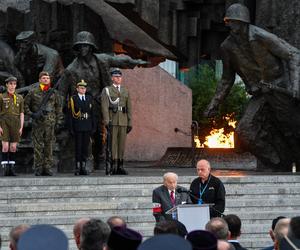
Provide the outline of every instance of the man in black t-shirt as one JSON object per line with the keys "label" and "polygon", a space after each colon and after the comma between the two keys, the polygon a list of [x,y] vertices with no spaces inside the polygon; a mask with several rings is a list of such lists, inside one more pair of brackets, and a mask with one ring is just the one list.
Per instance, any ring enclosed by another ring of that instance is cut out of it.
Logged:
{"label": "man in black t-shirt", "polygon": [[203,159],[198,161],[196,167],[198,176],[191,184],[190,188],[191,192],[190,196],[193,203],[196,204],[209,204],[215,204],[210,207],[210,217],[221,217],[224,211],[225,207],[225,189],[223,184],[220,179],[216,177],[211,174],[211,168],[210,163],[206,160]]}

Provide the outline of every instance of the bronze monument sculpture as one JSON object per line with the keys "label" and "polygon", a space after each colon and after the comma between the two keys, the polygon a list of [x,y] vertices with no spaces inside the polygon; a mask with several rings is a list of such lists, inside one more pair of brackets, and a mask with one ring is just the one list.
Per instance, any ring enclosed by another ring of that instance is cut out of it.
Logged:
{"label": "bronze monument sculpture", "polygon": [[233,4],[227,10],[224,20],[226,24],[230,29],[230,34],[222,44],[221,47],[223,54],[223,74],[218,86],[216,92],[205,113],[206,116],[213,116],[219,105],[229,93],[231,88],[234,83],[236,73],[240,76],[245,83],[246,91],[252,96],[244,114],[237,127],[237,144],[239,148],[247,150],[254,154],[260,162],[262,166],[279,170],[286,170],[291,167],[292,162],[300,163],[300,135],[299,131],[300,121],[299,102],[300,92],[299,81],[300,51],[275,35],[264,30],[256,26],[250,24],[250,18],[248,9],[244,6],[240,4]]}

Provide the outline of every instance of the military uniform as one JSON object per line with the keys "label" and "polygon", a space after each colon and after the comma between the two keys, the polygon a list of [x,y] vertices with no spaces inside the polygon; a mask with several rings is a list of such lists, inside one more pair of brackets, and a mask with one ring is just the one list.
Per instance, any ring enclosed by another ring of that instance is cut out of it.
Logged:
{"label": "military uniform", "polygon": [[[70,99],[70,113],[69,115],[70,119],[69,121],[71,134],[74,134],[75,140],[75,158],[76,160],[75,175],[84,175],[88,174],[86,167],[86,163],[88,156],[88,150],[91,138],[91,135],[95,127],[93,111],[93,98],[89,95],[83,95],[75,94]],[[85,86],[81,85],[77,84],[77,86]]]}
{"label": "military uniform", "polygon": [[[94,109],[95,121],[97,125],[95,132],[92,136],[92,146],[95,168],[99,168],[100,160],[102,154],[103,142],[103,132],[100,101],[102,89],[111,84],[111,80],[109,72],[110,67],[133,68],[137,65],[142,65],[147,63],[143,61],[133,59],[127,56],[120,57],[102,53],[100,54],[96,53],[92,53],[90,62],[88,62],[79,57],[75,58],[73,62],[67,67],[59,81],[59,89],[65,97],[73,95],[76,91],[76,85],[82,78],[88,83],[87,92],[94,97]],[[98,48],[95,44],[94,38],[92,34],[85,31],[77,33],[76,41],[73,46],[73,49],[77,52],[80,45],[90,45],[95,52]]]}
{"label": "military uniform", "polygon": [[[49,99],[47,103],[45,108],[46,112],[44,112],[41,118],[37,119],[33,119],[32,124],[32,138],[34,150],[34,169],[36,175],[41,175],[44,173],[51,173],[51,168],[53,164],[53,144],[55,140],[55,126],[61,123],[63,119],[62,112],[62,104],[61,97],[55,89],[54,92]],[[43,91],[41,85],[31,90],[26,96],[25,99],[25,106],[24,106],[26,114],[31,116],[39,110],[41,104],[43,99],[47,93],[47,91]]]}
{"label": "military uniform", "polygon": [[111,125],[112,143],[112,159],[114,163],[117,163],[117,170],[113,171],[116,174],[124,172],[119,170],[123,168],[123,163],[125,147],[126,135],[130,131],[132,127],[131,116],[131,102],[129,93],[127,89],[123,86],[119,86],[121,90],[118,90],[116,86],[112,85],[103,89],[101,99],[103,119],[105,126]]}

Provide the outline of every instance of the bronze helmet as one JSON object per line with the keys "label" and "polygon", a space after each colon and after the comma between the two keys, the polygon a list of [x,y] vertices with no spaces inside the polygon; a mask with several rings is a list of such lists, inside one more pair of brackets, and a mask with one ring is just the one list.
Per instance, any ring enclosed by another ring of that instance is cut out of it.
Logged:
{"label": "bronze helmet", "polygon": [[76,37],[75,42],[73,45],[73,49],[77,51],[78,49],[78,45],[85,44],[91,45],[93,48],[93,50],[98,50],[98,49],[95,43],[95,39],[92,33],[91,33],[87,31],[82,31],[78,33],[77,33]]}
{"label": "bronze helmet", "polygon": [[233,5],[229,6],[226,12],[224,19],[225,21],[228,20],[236,20],[241,21],[246,23],[250,23],[250,16],[249,11],[247,7],[241,4],[237,3],[235,4],[231,4]]}

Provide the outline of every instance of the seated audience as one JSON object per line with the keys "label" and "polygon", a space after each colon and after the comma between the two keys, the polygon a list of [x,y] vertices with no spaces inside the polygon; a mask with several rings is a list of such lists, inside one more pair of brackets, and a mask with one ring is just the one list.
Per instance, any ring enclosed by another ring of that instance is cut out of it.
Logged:
{"label": "seated audience", "polygon": [[116,226],[121,226],[125,227],[127,226],[125,221],[122,217],[118,216],[111,216],[107,221],[107,223],[110,227],[111,229]]}
{"label": "seated audience", "polygon": [[227,241],[227,239],[229,235],[229,229],[226,221],[223,219],[219,217],[215,217],[217,218],[213,218],[205,225],[205,229],[210,232],[214,234],[219,240],[223,240]]}
{"label": "seated audience", "polygon": [[230,243],[224,240],[218,240],[217,246],[218,244],[218,250],[235,250],[236,248]]}
{"label": "seated audience", "polygon": [[240,218],[236,215],[232,214],[230,214],[223,217],[223,219],[227,222],[229,230],[228,242],[232,244],[234,246],[236,250],[247,250],[247,249],[241,246],[238,240],[241,234],[241,222]]}
{"label": "seated audience", "polygon": [[279,243],[286,235],[287,237],[290,221],[290,219],[288,218],[282,218],[284,219],[280,219],[277,223],[274,230],[274,249],[277,250],[283,250],[279,248]]}
{"label": "seated audience", "polygon": [[142,235],[136,231],[126,227],[113,227],[111,231],[108,241],[107,246],[108,246],[108,250],[136,250],[141,243],[142,241]]}
{"label": "seated audience", "polygon": [[30,227],[30,226],[26,224],[22,224],[17,226],[13,228],[12,228],[9,234],[9,248],[12,250],[16,250],[18,249],[17,246],[19,239],[23,233],[27,231]]}
{"label": "seated audience", "polygon": [[213,233],[203,230],[196,230],[188,233],[186,239],[192,244],[193,250],[218,250],[217,246],[218,242],[217,238],[216,237]]}
{"label": "seated audience", "polygon": [[80,237],[83,225],[87,223],[90,219],[91,218],[81,218],[75,222],[73,229],[73,233],[74,239],[78,249],[80,249]]}
{"label": "seated audience", "polygon": [[81,250],[105,250],[106,248],[107,242],[111,231],[108,225],[104,222],[99,219],[91,219],[88,221],[83,225],[80,238],[81,238],[80,247]]}
{"label": "seated audience", "polygon": [[280,242],[279,245],[279,249],[288,250],[295,250],[300,249],[300,218],[298,215],[297,217],[293,217],[290,222],[290,224],[288,230],[288,235],[283,238]]}
{"label": "seated audience", "polygon": [[138,247],[138,250],[192,250],[192,248],[191,244],[187,241],[176,235],[169,234],[165,234],[163,235],[157,235],[146,240]]}
{"label": "seated audience", "polygon": [[[280,216],[272,220],[271,230],[270,228],[269,233],[269,234],[273,242],[275,241],[274,234],[274,230],[277,223],[280,219],[287,218],[283,216]],[[265,248],[261,250],[273,250],[274,248],[274,242],[273,245]]]}

